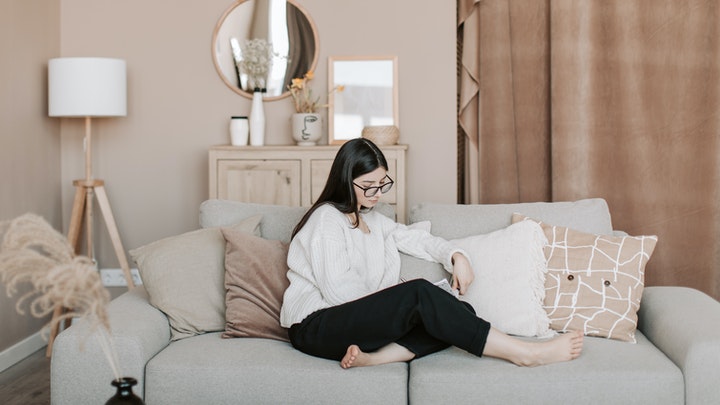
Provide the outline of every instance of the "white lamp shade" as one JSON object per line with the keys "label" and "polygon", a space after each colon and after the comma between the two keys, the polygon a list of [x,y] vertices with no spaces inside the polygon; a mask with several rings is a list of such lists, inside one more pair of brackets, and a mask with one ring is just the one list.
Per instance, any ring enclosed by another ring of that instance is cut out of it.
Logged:
{"label": "white lamp shade", "polygon": [[126,62],[120,59],[88,57],[52,58],[48,65],[48,97],[49,117],[100,117],[127,116],[126,71]]}

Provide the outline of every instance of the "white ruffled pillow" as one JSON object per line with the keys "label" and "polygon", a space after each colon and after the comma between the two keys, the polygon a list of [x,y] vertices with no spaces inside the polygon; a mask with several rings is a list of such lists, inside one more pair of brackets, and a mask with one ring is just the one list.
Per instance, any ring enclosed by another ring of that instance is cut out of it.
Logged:
{"label": "white ruffled pillow", "polygon": [[468,253],[475,273],[475,279],[466,292],[460,299],[472,305],[478,316],[490,322],[496,329],[512,335],[547,337],[555,334],[550,328],[550,321],[543,307],[543,301],[545,293],[544,284],[547,265],[543,249],[547,240],[540,225],[531,221],[523,221],[492,233],[451,240],[451,242]]}

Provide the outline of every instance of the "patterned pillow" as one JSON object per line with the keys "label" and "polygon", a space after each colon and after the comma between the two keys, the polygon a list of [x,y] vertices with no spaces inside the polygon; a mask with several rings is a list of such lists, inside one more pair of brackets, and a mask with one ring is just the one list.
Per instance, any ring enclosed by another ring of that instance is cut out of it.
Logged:
{"label": "patterned pillow", "polygon": [[[558,331],[581,330],[587,335],[609,338],[636,343],[635,332],[637,325],[637,315],[644,286],[644,269],[657,243],[657,236],[618,236],[589,234],[563,227],[549,225],[535,220],[540,223],[548,240],[545,250],[548,268],[545,284],[546,292],[544,306],[551,320],[551,328]],[[531,219],[519,214],[513,214],[513,222]]]}

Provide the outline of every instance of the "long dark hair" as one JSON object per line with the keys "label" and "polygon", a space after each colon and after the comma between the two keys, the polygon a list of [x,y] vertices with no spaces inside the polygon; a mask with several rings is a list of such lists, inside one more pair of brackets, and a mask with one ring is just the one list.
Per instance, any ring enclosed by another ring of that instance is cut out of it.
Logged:
{"label": "long dark hair", "polygon": [[316,201],[302,218],[293,231],[291,239],[300,231],[314,211],[323,204],[331,204],[340,211],[347,214],[355,213],[355,222],[353,226],[357,227],[359,223],[359,210],[356,195],[354,191],[353,180],[360,176],[373,171],[381,167],[388,171],[388,164],[381,150],[372,142],[363,138],[355,138],[343,144],[339,150],[332,164],[326,184],[322,192]]}

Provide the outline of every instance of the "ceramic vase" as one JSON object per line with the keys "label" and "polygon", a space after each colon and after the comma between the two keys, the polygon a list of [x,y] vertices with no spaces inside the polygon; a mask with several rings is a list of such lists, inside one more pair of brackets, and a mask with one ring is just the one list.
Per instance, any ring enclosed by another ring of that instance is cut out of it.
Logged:
{"label": "ceramic vase", "polygon": [[126,404],[145,405],[142,399],[133,393],[132,387],[137,384],[137,380],[130,377],[125,377],[118,380],[113,380],[111,384],[117,388],[117,393],[105,403],[107,405]]}
{"label": "ceramic vase", "polygon": [[248,144],[249,134],[249,121],[247,116],[232,116],[230,122],[230,131],[231,145],[236,146],[245,146]]}
{"label": "ceramic vase", "polygon": [[315,146],[322,135],[322,125],[321,116],[316,113],[296,113],[291,117],[292,121],[292,135],[298,146]]}
{"label": "ceramic vase", "polygon": [[253,94],[250,117],[249,115],[249,124],[250,146],[263,146],[265,137],[265,117],[263,103],[263,96],[264,90],[262,89],[256,88]]}

